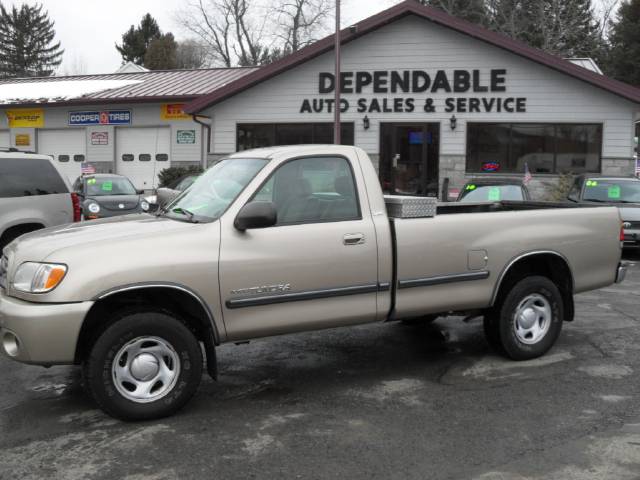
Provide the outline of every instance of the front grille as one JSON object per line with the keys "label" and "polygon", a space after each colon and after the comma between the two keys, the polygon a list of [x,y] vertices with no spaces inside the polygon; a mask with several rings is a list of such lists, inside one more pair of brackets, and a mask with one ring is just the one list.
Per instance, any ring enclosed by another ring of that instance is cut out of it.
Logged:
{"label": "front grille", "polygon": [[0,287],[6,289],[6,281],[8,266],[8,260],[6,256],[2,256],[0,260]]}

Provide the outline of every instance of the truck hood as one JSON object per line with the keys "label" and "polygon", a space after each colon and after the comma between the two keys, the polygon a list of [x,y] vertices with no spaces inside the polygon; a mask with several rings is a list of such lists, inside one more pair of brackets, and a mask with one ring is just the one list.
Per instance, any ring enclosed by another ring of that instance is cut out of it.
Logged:
{"label": "truck hood", "polygon": [[179,230],[186,230],[194,224],[170,219],[165,217],[158,217],[145,214],[134,214],[122,216],[52,227],[40,230],[24,235],[5,248],[5,252],[19,262],[30,261],[42,261],[58,250],[73,247],[86,250],[88,258],[92,257],[98,245],[108,245],[116,241],[128,238],[139,241],[146,241],[148,237],[161,236]]}

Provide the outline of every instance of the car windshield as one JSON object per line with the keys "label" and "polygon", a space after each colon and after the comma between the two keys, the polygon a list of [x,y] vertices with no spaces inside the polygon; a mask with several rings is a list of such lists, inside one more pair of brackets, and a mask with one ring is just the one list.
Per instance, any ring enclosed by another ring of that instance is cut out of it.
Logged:
{"label": "car windshield", "polygon": [[195,180],[193,185],[179,196],[165,209],[166,215],[176,219],[198,222],[216,220],[227,208],[262,168],[269,162],[265,159],[237,159],[233,158],[220,161]]}
{"label": "car windshield", "polygon": [[128,178],[124,177],[90,177],[86,179],[86,189],[87,195],[92,197],[97,196],[122,195],[136,195],[136,190]]}
{"label": "car windshield", "polygon": [[631,180],[601,179],[596,178],[586,180],[584,190],[583,199],[589,201],[612,203],[640,203],[640,181]]}
{"label": "car windshield", "polygon": [[198,175],[192,175],[184,178],[176,185],[175,190],[182,192],[183,191],[190,187],[195,181],[198,177]]}
{"label": "car windshield", "polygon": [[519,185],[485,185],[467,184],[462,191],[460,201],[463,202],[486,202],[501,201],[505,200],[510,201],[520,201],[524,200],[523,188]]}

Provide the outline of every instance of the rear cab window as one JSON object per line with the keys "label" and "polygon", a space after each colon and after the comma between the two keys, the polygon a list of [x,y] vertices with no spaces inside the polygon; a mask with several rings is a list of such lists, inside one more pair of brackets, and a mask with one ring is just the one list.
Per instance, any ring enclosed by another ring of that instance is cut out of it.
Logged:
{"label": "rear cab window", "polygon": [[525,199],[523,190],[520,185],[511,185],[507,184],[499,185],[478,185],[471,183],[464,186],[460,199],[461,202],[486,202],[509,201],[521,201]]}
{"label": "rear cab window", "polygon": [[69,193],[68,188],[60,175],[51,162],[45,159],[31,158],[0,158],[0,197],[4,198],[45,195]]}

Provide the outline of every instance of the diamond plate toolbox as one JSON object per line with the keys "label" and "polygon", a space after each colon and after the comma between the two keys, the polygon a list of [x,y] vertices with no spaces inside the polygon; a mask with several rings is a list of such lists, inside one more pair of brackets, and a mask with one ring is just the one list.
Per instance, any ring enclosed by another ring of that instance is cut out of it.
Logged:
{"label": "diamond plate toolbox", "polygon": [[399,196],[389,195],[385,195],[384,198],[388,216],[394,218],[423,218],[436,216],[437,203],[438,201],[436,197]]}

